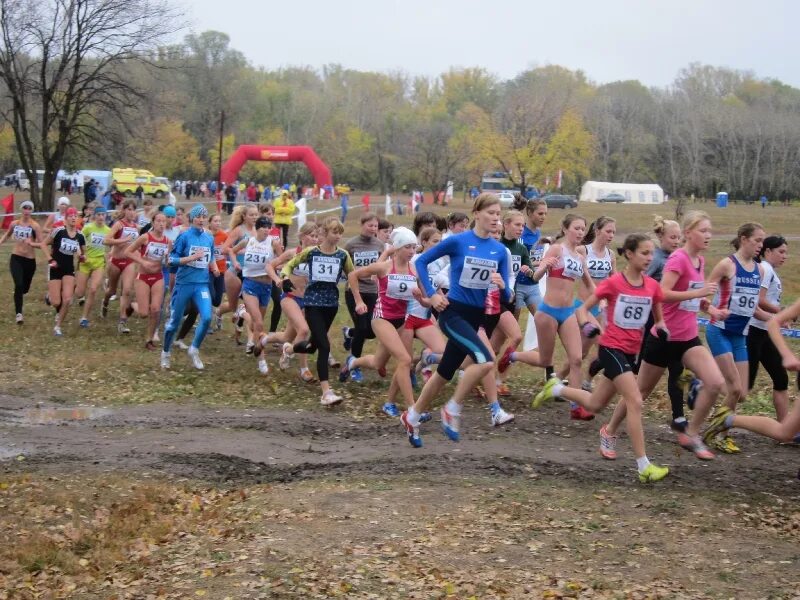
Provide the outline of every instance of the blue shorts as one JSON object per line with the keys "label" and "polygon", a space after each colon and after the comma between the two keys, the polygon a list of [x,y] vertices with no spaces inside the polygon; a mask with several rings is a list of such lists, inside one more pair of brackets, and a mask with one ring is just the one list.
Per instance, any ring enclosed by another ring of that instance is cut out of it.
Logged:
{"label": "blue shorts", "polygon": [[733,355],[734,362],[748,362],[747,341],[747,337],[739,333],[733,333],[709,324],[706,328],[706,340],[713,356],[715,357],[730,353]]}
{"label": "blue shorts", "polygon": [[[599,304],[596,304],[593,308],[589,310],[590,314],[594,316],[594,317],[598,319],[602,311]],[[584,302],[579,299],[575,299],[574,304],[575,309],[581,306]]]}
{"label": "blue shorts", "polygon": [[574,314],[576,309],[575,305],[563,307],[553,307],[542,301],[539,305],[537,310],[542,312],[550,316],[557,321],[558,325],[561,325]]}
{"label": "blue shorts", "polygon": [[264,307],[268,305],[271,297],[271,283],[264,283],[248,278],[244,278],[242,289],[242,294],[245,295],[255,296],[259,302],[259,306]]}
{"label": "blue shorts", "polygon": [[304,298],[299,297],[292,295],[294,294],[281,293],[280,298],[281,302],[284,298],[288,298],[294,300],[298,305],[301,309],[304,309]]}
{"label": "blue shorts", "polygon": [[534,284],[517,284],[515,291],[515,308],[519,310],[527,306],[532,306],[537,307],[542,301],[541,291],[538,283]]}

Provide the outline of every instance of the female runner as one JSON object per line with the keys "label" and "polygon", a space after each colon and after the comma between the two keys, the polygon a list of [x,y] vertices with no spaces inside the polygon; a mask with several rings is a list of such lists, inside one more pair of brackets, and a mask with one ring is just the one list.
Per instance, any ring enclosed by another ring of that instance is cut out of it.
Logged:
{"label": "female runner", "polygon": [[281,274],[283,278],[282,287],[285,293],[292,292],[293,286],[289,276],[295,268],[304,263],[309,265],[309,282],[306,287],[304,298],[306,321],[310,330],[311,341],[303,341],[294,345],[294,352],[310,354],[317,350],[317,375],[322,389],[321,404],[327,406],[341,402],[342,398],[334,393],[329,384],[329,363],[330,343],[328,337],[328,331],[338,311],[339,305],[338,281],[341,274],[348,275],[353,269],[352,261],[346,251],[338,247],[344,228],[340,221],[334,217],[328,217],[321,224],[320,244],[306,249],[292,259],[283,267]]}
{"label": "female runner", "polygon": [[[720,289],[714,302],[718,308],[726,309],[730,312],[725,320],[713,319],[706,329],[706,341],[725,379],[727,391],[724,405],[733,411],[745,397],[748,389],[749,366],[746,335],[751,319],[754,315],[762,319],[768,319],[770,315],[758,308],[762,277],[761,267],[756,260],[761,250],[765,234],[762,225],[755,223],[746,223],[739,227],[736,237],[731,243],[735,250],[733,254],[724,258],[713,268],[708,282],[718,283]],[[718,440],[711,434],[704,436],[705,443],[725,453],[737,453],[741,451],[730,435]]]}
{"label": "female runner", "polygon": [[101,310],[103,317],[107,315],[110,298],[117,293],[118,285],[121,281],[120,306],[118,333],[125,334],[131,333],[126,320],[132,314],[131,301],[131,294],[136,273],[136,269],[132,259],[126,258],[125,253],[126,248],[140,235],[136,223],[136,202],[132,200],[126,200],[121,204],[120,218],[114,223],[105,240],[105,244],[111,247],[110,260],[107,271],[108,283]]}
{"label": "female runner", "polygon": [[72,299],[75,286],[75,255],[81,263],[85,260],[85,238],[76,228],[78,214],[75,208],[70,207],[66,211],[64,217],[64,227],[53,231],[41,245],[49,264],[48,297],[56,312],[54,330],[54,335],[58,336],[62,335],[61,325],[66,317]]}
{"label": "female runner", "polygon": [[[749,366],[748,390],[752,390],[760,364],[764,366],[772,381],[773,387],[773,400],[777,421],[783,421],[789,410],[788,383],[788,375],[783,367],[780,353],[769,337],[767,331],[767,321],[752,317],[747,338],[747,346]],[[781,236],[772,235],[765,238],[760,254],[760,262],[763,272],[759,301],[759,307],[771,317],[781,311],[782,284],[776,272],[784,263],[788,254],[787,241]]]}
{"label": "female runner", "polygon": [[82,328],[90,327],[89,315],[94,305],[97,292],[101,285],[106,271],[106,256],[108,248],[105,244],[105,239],[111,231],[105,220],[107,212],[103,207],[99,206],[94,209],[92,220],[84,226],[82,233],[87,243],[86,260],[80,264],[76,279],[76,286],[75,297],[84,298],[82,316],[79,323]]}
{"label": "female runner", "polygon": [[[477,196],[473,207],[474,229],[448,238],[424,253],[416,261],[420,282],[433,307],[439,311],[439,325],[448,340],[440,365],[425,385],[415,405],[400,416],[412,447],[422,447],[422,441],[419,433],[420,415],[428,410],[433,400],[452,377],[468,355],[473,363],[466,367],[453,396],[441,410],[442,426],[445,433],[452,441],[458,441],[460,434],[460,416],[465,397],[487,374],[491,375],[494,367],[494,356],[491,350],[478,336],[477,330],[483,323],[487,290],[493,282],[501,288],[501,296],[506,303],[512,298],[509,285],[510,262],[506,248],[490,235],[499,228],[501,213],[499,198],[490,192]],[[434,290],[428,271],[429,263],[446,256],[450,259],[450,288],[446,297],[440,290]]]}
{"label": "female runner", "polygon": [[348,282],[353,292],[357,314],[362,315],[369,309],[360,295],[359,280],[373,277],[377,278],[378,294],[371,321],[372,328],[379,342],[376,353],[359,357],[348,356],[338,378],[342,382],[348,380],[351,369],[365,367],[384,372],[388,361],[392,356],[397,362],[391,382],[388,401],[383,405],[383,411],[390,416],[395,417],[401,415],[394,402],[394,391],[399,390],[408,409],[414,402],[411,380],[411,353],[401,337],[401,331],[406,319],[407,306],[410,299],[421,299],[415,272],[410,262],[416,251],[417,237],[409,228],[400,227],[392,231],[389,258],[357,269],[348,275]]}
{"label": "female runner", "polygon": [[[534,317],[539,343],[539,361],[544,364],[547,380],[554,374],[552,365],[556,336],[560,338],[566,352],[569,366],[569,383],[571,387],[580,387],[581,355],[581,330],[575,317],[574,282],[581,279],[588,290],[594,292],[594,283],[589,274],[586,259],[578,250],[586,230],[586,220],[579,215],[569,214],[563,219],[561,232],[554,243],[550,246],[532,277],[537,283],[547,272],[548,281],[545,295]],[[592,420],[594,416],[577,403],[571,403],[570,418],[578,420]],[[587,336],[596,335],[599,331],[595,325],[584,330]]]}
{"label": "female runner", "polygon": [[166,216],[162,213],[156,213],[151,220],[152,228],[146,233],[138,237],[125,251],[125,257],[139,264],[139,272],[134,283],[138,313],[141,318],[148,319],[145,338],[145,348],[152,351],[157,349],[153,337],[164,297],[164,281],[162,266],[170,252],[170,242],[164,234],[164,229],[166,225]]}
{"label": "female runner", "polygon": [[[543,255],[544,247],[542,243],[541,229],[546,219],[547,213],[547,205],[544,200],[532,199],[527,202],[525,209],[526,221],[520,238],[522,243],[528,251],[533,271],[538,268]],[[515,316],[519,318],[522,308],[527,307],[531,315],[534,315],[542,299],[538,281],[532,279],[532,272],[527,274],[523,272],[517,278],[515,290]]]}
{"label": "female runner", "polygon": [[546,401],[560,397],[579,403],[593,414],[606,407],[615,394],[619,394],[628,411],[628,430],[635,455],[640,482],[654,482],[664,478],[669,472],[668,468],[650,463],[646,455],[642,417],[642,399],[634,372],[637,354],[641,347],[644,328],[652,311],[655,331],[665,338],[668,334],[663,319],[661,303],[664,297],[658,282],[644,274],[652,259],[653,243],[645,234],[630,234],[618,251],[627,258],[625,270],[600,282],[595,290],[577,310],[577,317],[580,323],[587,324],[590,312],[602,299],[608,302],[608,323],[599,340],[599,358],[604,377],[592,392],[567,387],[556,379],[549,379],[532,403],[536,408]]}
{"label": "female runner", "polygon": [[[223,248],[224,252],[228,254],[230,267],[225,273],[224,279],[227,301],[214,311],[218,326],[220,317],[229,312],[234,312],[237,307],[243,280],[241,263],[245,259],[243,254],[236,255],[231,249],[242,241],[246,241],[255,235],[254,225],[259,216],[257,207],[253,205],[239,205],[234,211],[228,232],[228,238]],[[233,316],[234,323],[238,323],[238,317]]]}
{"label": "female runner", "polygon": [[0,245],[10,237],[14,242],[10,259],[9,266],[14,284],[14,302],[16,317],[16,323],[20,325],[24,323],[23,310],[23,298],[29,291],[36,269],[35,250],[43,235],[41,227],[31,216],[34,206],[30,199],[22,202],[20,206],[22,215],[19,219],[12,221],[9,227],[0,239]]}
{"label": "female runner", "polygon": [[[685,217],[683,223],[685,245],[670,256],[664,267],[661,284],[664,295],[664,321],[669,332],[669,339],[658,337],[652,329],[646,343],[637,380],[642,399],[646,400],[670,363],[679,360],[696,374],[703,383],[690,421],[685,431],[678,434],[678,443],[701,460],[712,460],[714,455],[703,442],[699,434],[701,428],[724,384],[724,379],[710,352],[701,342],[698,336],[697,312],[706,306],[710,316],[723,320],[728,314],[710,305],[706,299],[717,291],[717,284],[705,282],[703,252],[707,250],[712,236],[711,220],[705,212],[691,211]],[[602,455],[610,460],[616,457],[615,449],[618,429],[626,413],[626,403],[619,403],[608,424],[600,429]]]}

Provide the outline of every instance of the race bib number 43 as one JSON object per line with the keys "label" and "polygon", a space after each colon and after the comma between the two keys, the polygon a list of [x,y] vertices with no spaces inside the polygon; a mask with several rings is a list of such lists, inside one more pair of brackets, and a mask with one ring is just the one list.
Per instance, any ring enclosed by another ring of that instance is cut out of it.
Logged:
{"label": "race bib number 43", "polygon": [[341,261],[337,257],[321,256],[314,256],[312,260],[312,268],[311,277],[312,281],[336,283],[338,279]]}
{"label": "race bib number 43", "polygon": [[498,270],[498,261],[495,260],[466,256],[459,281],[460,287],[471,289],[488,289],[491,282],[491,275]]}
{"label": "race bib number 43", "polygon": [[636,296],[620,294],[616,301],[613,318],[616,325],[621,328],[626,329],[640,329],[646,324],[651,310],[652,302],[651,297]]}

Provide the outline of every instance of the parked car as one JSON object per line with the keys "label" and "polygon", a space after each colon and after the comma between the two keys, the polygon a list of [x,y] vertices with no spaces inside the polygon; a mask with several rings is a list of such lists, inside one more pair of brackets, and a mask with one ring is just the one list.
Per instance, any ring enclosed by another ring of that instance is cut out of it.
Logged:
{"label": "parked car", "polygon": [[543,198],[548,208],[560,208],[564,209],[577,207],[577,200],[574,196],[555,194],[547,194]]}
{"label": "parked car", "polygon": [[513,193],[508,191],[502,191],[497,194],[500,200],[500,203],[503,208],[508,208],[512,206],[514,202],[515,198]]}
{"label": "parked car", "polygon": [[627,200],[622,194],[616,193],[610,193],[598,199],[598,202],[602,202],[607,203],[607,202],[616,203],[623,203]]}

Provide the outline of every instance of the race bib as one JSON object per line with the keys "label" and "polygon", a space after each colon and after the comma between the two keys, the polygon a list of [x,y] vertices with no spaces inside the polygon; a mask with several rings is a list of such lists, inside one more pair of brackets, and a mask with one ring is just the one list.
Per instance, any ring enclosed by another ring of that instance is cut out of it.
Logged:
{"label": "race bib", "polygon": [[211,253],[209,248],[206,246],[191,246],[189,250],[189,255],[192,255],[198,252],[202,251],[204,254],[202,258],[191,262],[186,265],[194,268],[203,269],[209,269],[210,257]]}
{"label": "race bib", "polygon": [[314,256],[312,260],[311,275],[311,279],[316,282],[322,282],[337,283],[340,269],[341,261],[337,257],[323,256]]}
{"label": "race bib", "polygon": [[532,261],[536,262],[540,262],[542,259],[545,251],[545,247],[541,245],[535,245],[531,250],[531,257]]}
{"label": "race bib", "polygon": [[140,229],[144,227],[151,222],[150,219],[143,215],[140,215],[137,220],[137,224]]}
{"label": "race bib", "polygon": [[731,296],[729,306],[730,313],[745,317],[752,317],[758,304],[759,292],[759,288],[743,287],[735,287]]}
{"label": "race bib", "polygon": [[90,233],[89,244],[91,248],[100,249],[104,248],[104,243],[105,235],[100,233]]}
{"label": "race bib", "polygon": [[67,238],[62,237],[60,243],[59,250],[62,254],[67,255],[74,255],[78,253],[79,249],[79,245],[77,241]]}
{"label": "race bib", "polygon": [[214,260],[221,260],[222,258],[222,246],[216,246],[215,244],[214,249]]}
{"label": "race bib", "polygon": [[413,290],[417,288],[417,282],[415,276],[407,274],[389,274],[387,283],[386,294],[390,298],[409,301],[413,299]]}
{"label": "race bib", "polygon": [[[692,312],[700,312],[700,304],[701,298],[695,298],[690,300],[685,300],[680,303],[679,307],[684,310]],[[688,290],[695,290],[700,289],[704,287],[705,283],[704,281],[691,281],[688,286]]]}
{"label": "race bib", "polygon": [[479,258],[466,255],[459,281],[459,285],[464,288],[471,289],[488,289],[491,284],[491,275],[497,271],[499,261]]}
{"label": "race bib", "polygon": [[590,276],[594,279],[602,279],[606,278],[610,275],[612,268],[611,261],[606,259],[590,259],[588,262],[588,271]]}
{"label": "race bib", "polygon": [[15,240],[23,240],[31,238],[33,234],[33,230],[31,226],[24,226],[18,225],[14,227],[12,238]]}
{"label": "race bib", "polygon": [[251,248],[246,250],[244,257],[244,264],[250,267],[257,268],[266,265],[268,259],[268,255],[256,248]]}
{"label": "race bib", "polygon": [[563,256],[563,263],[564,265],[563,274],[565,278],[578,279],[583,278],[583,264],[581,260],[572,256]]}
{"label": "race bib", "polygon": [[521,256],[511,255],[511,264],[512,270],[510,280],[510,287],[513,289],[515,285],[516,279],[521,268]]}
{"label": "race bib", "polygon": [[625,329],[640,329],[645,326],[651,311],[652,303],[652,298],[648,297],[620,294],[617,298],[614,311],[613,319],[615,324],[619,327]]}
{"label": "race bib", "polygon": [[154,242],[150,241],[152,242],[148,242],[145,254],[146,258],[156,261],[162,261],[166,255],[168,250],[168,245],[165,243]]}
{"label": "race bib", "polygon": [[309,265],[306,263],[302,263],[294,268],[292,272],[293,276],[308,278],[309,276]]}
{"label": "race bib", "polygon": [[379,257],[379,252],[375,250],[368,250],[363,251],[355,251],[353,254],[353,259],[354,267],[358,268],[368,266],[373,263],[377,261]]}
{"label": "race bib", "polygon": [[134,227],[127,227],[123,226],[122,230],[121,237],[131,240],[135,239],[138,235],[138,230]]}

